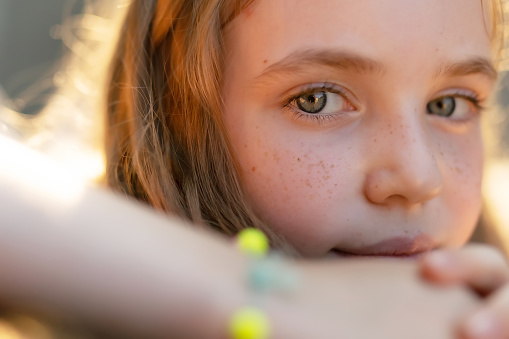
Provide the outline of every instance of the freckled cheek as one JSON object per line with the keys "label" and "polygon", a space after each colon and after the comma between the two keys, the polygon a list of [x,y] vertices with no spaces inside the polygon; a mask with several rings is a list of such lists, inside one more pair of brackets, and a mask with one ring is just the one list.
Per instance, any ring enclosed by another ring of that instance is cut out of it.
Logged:
{"label": "freckled cheek", "polygon": [[347,174],[348,166],[342,157],[336,156],[334,151],[321,153],[306,148],[300,143],[284,143],[279,141],[275,143],[257,143],[257,147],[247,149],[241,161],[244,170],[243,181],[258,213],[272,226],[282,225],[290,223],[295,227],[304,222],[316,222],[330,213],[331,207],[337,205],[339,199],[346,198],[345,189],[346,183],[350,181]]}
{"label": "freckled cheek", "polygon": [[461,229],[455,229],[455,241],[459,244],[465,241],[476,223],[481,206],[481,187],[482,181],[483,159],[482,143],[479,135],[478,137],[465,140],[463,142],[451,143],[444,159],[443,167],[444,195],[445,203],[451,214],[451,220],[452,224]]}

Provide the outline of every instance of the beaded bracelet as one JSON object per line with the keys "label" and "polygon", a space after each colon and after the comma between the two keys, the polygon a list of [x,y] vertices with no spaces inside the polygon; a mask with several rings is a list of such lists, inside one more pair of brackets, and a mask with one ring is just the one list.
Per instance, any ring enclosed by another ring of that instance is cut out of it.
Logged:
{"label": "beaded bracelet", "polygon": [[[259,300],[260,294],[278,290],[288,290],[296,287],[299,280],[296,273],[285,267],[282,257],[274,255],[268,255],[269,249],[269,243],[267,238],[262,231],[252,228],[241,230],[237,237],[237,243],[240,251],[247,255],[250,261],[250,265],[247,277],[248,286],[254,291]],[[229,326],[230,334],[233,339],[266,339],[270,337],[271,328],[269,320],[266,314],[262,311],[260,307],[252,306],[246,306],[235,312],[231,318]]]}

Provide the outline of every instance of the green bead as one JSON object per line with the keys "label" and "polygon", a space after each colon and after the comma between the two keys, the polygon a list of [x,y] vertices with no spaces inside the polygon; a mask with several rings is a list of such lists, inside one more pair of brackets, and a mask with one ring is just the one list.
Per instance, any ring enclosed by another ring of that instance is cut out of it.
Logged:
{"label": "green bead", "polygon": [[246,307],[236,312],[231,319],[230,324],[230,334],[233,339],[268,339],[270,332],[270,325],[267,316],[261,310],[251,307]]}
{"label": "green bead", "polygon": [[271,289],[277,288],[277,284],[279,275],[278,269],[282,269],[279,264],[273,260],[267,260],[262,260],[253,262],[248,273],[248,277],[249,283],[252,288],[257,291],[263,292],[267,291]]}
{"label": "green bead", "polygon": [[262,257],[266,255],[269,249],[269,243],[267,238],[263,232],[257,229],[253,228],[248,228],[239,232],[237,239],[240,250],[244,253],[256,257]]}

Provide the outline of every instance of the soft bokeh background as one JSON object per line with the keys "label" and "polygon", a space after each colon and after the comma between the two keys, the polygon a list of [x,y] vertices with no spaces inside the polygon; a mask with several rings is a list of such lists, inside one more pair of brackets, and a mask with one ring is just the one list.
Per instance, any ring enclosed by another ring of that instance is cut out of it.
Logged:
{"label": "soft bokeh background", "polygon": [[0,0],[0,84],[6,97],[14,99],[11,105],[19,111],[29,114],[34,114],[39,111],[53,88],[53,74],[58,61],[66,50],[58,33],[60,24],[67,18],[82,11],[84,0]]}

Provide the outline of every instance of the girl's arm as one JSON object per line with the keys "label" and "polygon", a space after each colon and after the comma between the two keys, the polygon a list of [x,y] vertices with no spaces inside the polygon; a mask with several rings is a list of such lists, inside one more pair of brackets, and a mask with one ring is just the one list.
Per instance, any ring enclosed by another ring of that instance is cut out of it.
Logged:
{"label": "girl's arm", "polygon": [[193,334],[197,337],[205,338],[212,333],[218,333],[225,316],[241,305],[244,295],[242,280],[245,266],[244,260],[225,239],[205,230],[193,228],[179,220],[156,214],[149,208],[99,189],[88,188],[71,175],[60,169],[44,157],[5,138],[0,138],[0,153],[3,159],[0,168],[0,301],[18,307],[53,312],[65,312],[64,316],[83,320],[90,324],[124,330],[129,333],[154,334],[167,332]]}
{"label": "girl's arm", "polygon": [[[0,138],[0,153],[3,159],[0,168],[0,303],[13,307],[61,315],[64,319],[77,320],[94,327],[105,328],[124,337],[226,338],[228,319],[235,310],[251,303],[253,294],[246,285],[247,261],[223,238],[208,231],[187,225],[182,221],[155,213],[149,208],[99,189],[88,188],[50,163],[47,159],[8,140]],[[458,319],[477,304],[475,297],[463,288],[439,289],[423,284],[418,277],[416,265],[408,262],[367,260],[361,261],[339,261],[286,263],[301,274],[301,284],[294,292],[286,294],[273,293],[259,301],[273,324],[273,338],[350,337],[404,338],[451,338]]]}

